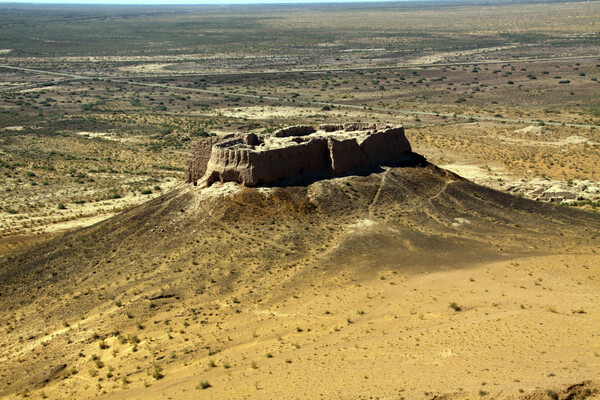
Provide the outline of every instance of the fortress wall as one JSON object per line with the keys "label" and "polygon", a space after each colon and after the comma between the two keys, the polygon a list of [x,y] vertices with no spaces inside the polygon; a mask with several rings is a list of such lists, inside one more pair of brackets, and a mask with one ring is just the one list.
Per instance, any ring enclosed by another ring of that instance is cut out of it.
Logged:
{"label": "fortress wall", "polygon": [[410,144],[404,133],[404,129],[400,127],[388,129],[368,136],[360,144],[361,149],[369,164],[392,163],[399,160],[399,155],[412,151]]}
{"label": "fortress wall", "polygon": [[199,138],[195,143],[190,157],[186,165],[185,175],[186,177],[186,183],[192,183],[197,181],[203,177],[206,173],[208,164],[212,156],[213,146],[217,145],[217,144],[237,139],[246,144],[254,146],[259,145],[262,141],[257,135],[252,133],[250,134],[230,134],[223,136],[214,136]]}
{"label": "fortress wall", "polygon": [[211,172],[203,183],[209,185],[216,181],[232,181],[251,186],[287,179],[322,171],[327,171],[330,163],[327,148],[327,141],[323,139],[316,139],[300,143],[294,143],[288,147],[265,150],[259,149],[253,149],[249,146],[245,148],[228,149],[224,147],[232,142],[224,142],[214,147],[212,155],[206,169]]}
{"label": "fortress wall", "polygon": [[[404,134],[403,128],[372,124],[346,124],[342,125],[323,125],[318,132],[311,127],[301,126],[291,127],[279,131],[282,136],[266,137],[249,134],[232,135],[227,138],[207,138],[197,145],[186,170],[186,178],[188,182],[194,182],[202,176],[201,185],[209,185],[217,181],[225,182],[232,181],[249,186],[253,186],[302,177],[320,175],[339,176],[361,168],[402,161],[412,149]],[[208,157],[208,147],[212,150]]]}
{"label": "fortress wall", "polygon": [[213,146],[223,140],[223,137],[212,136],[212,137],[199,138],[196,142],[192,151],[192,153],[186,165],[185,175],[187,183],[195,182],[204,176],[206,172],[206,167],[211,156]]}
{"label": "fortress wall", "polygon": [[[211,157],[208,162],[207,167],[207,177],[209,185],[215,181],[219,180],[224,181],[245,182],[250,180],[249,172],[251,167],[247,153],[240,150],[232,150],[215,144]],[[241,142],[241,138],[235,140]],[[228,141],[224,143],[230,143]]]}
{"label": "fortress wall", "polygon": [[367,163],[367,159],[357,141],[356,138],[341,140],[333,138],[329,138],[328,143],[329,157],[331,161],[329,168],[331,173],[338,176],[346,173],[352,170],[365,166]]}
{"label": "fortress wall", "polygon": [[272,136],[279,137],[302,136],[308,135],[317,131],[312,126],[304,125],[295,125],[297,126],[292,126],[280,129],[274,132]]}
{"label": "fortress wall", "polygon": [[354,122],[356,123],[334,124],[323,124],[319,125],[319,130],[326,132],[344,131],[348,132],[359,131],[368,131],[385,130],[393,127],[387,124],[375,123],[366,123]]}
{"label": "fortress wall", "polygon": [[253,157],[252,179],[252,185],[268,183],[297,177],[311,174],[317,172],[326,171],[329,163],[327,149],[327,143],[325,139],[315,139],[308,141],[294,144],[288,147],[256,152],[251,153]]}

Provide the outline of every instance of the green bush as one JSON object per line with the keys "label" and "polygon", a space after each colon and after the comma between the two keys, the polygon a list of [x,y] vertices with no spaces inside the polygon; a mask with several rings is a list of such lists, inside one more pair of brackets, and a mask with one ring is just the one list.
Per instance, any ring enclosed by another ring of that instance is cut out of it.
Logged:
{"label": "green bush", "polygon": [[156,380],[159,380],[163,378],[164,376],[164,374],[162,372],[162,367],[158,366],[160,365],[155,365],[153,369],[152,377]]}
{"label": "green bush", "polygon": [[196,387],[197,390],[205,390],[213,386],[207,381],[201,381]]}

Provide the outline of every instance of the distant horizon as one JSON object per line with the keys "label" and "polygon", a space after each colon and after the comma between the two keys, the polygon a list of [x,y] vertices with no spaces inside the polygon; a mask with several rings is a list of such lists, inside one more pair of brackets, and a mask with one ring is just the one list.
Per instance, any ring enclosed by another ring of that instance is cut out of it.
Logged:
{"label": "distant horizon", "polygon": [[276,4],[289,5],[339,3],[419,3],[423,2],[442,3],[468,3],[468,2],[485,4],[490,3],[510,3],[533,2],[537,3],[544,2],[570,2],[579,0],[489,0],[176,0],[176,2],[170,2],[163,0],[130,0],[126,1],[112,0],[40,0],[36,1],[22,0],[18,0],[4,1],[0,0],[0,5],[66,5],[108,5],[129,6],[133,5],[146,6],[175,6],[208,5],[216,6],[223,5],[243,5],[254,4],[259,5],[263,4],[276,5]]}
{"label": "distant horizon", "polygon": [[323,3],[377,3],[408,2],[451,2],[457,0],[222,0],[218,1],[212,0],[177,0],[177,2],[165,2],[165,0],[130,0],[125,2],[116,0],[81,0],[77,1],[67,0],[48,0],[34,1],[22,0],[2,1],[0,0],[0,4],[5,5],[16,4],[31,5],[45,5],[52,4],[75,5],[121,5],[125,6],[136,5],[156,5],[167,6],[190,5],[221,5],[270,4],[300,4]]}
{"label": "distant horizon", "polygon": [[162,6],[166,7],[173,6],[209,6],[264,5],[292,5],[329,4],[339,4],[350,3],[354,4],[367,3],[377,4],[388,3],[454,3],[461,4],[470,3],[483,5],[496,4],[542,3],[583,2],[596,2],[600,0],[484,0],[176,0],[176,2],[169,2],[165,0],[129,0],[125,1],[115,0],[42,0],[35,1],[25,0],[16,0],[6,1],[0,0],[0,6],[20,5],[27,6],[59,5],[70,6],[83,6],[87,5],[94,6]]}

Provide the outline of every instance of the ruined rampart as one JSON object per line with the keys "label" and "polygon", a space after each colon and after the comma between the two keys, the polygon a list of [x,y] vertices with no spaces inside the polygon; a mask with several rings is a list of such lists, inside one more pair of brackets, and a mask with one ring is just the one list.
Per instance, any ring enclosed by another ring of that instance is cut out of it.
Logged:
{"label": "ruined rampart", "polygon": [[226,182],[231,181],[253,186],[312,176],[341,176],[356,170],[377,165],[392,164],[403,161],[411,152],[411,146],[406,138],[402,127],[377,124],[330,124],[322,125],[317,130],[310,126],[295,126],[282,129],[270,135],[238,134],[225,137],[212,137],[199,140],[191,157],[186,170],[186,180],[206,187],[217,181]]}

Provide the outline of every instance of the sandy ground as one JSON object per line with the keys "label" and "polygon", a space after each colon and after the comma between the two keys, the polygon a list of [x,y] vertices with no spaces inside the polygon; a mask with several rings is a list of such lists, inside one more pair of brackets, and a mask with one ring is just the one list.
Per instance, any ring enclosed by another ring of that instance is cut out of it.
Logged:
{"label": "sandy ground", "polygon": [[[169,191],[181,183],[175,179],[161,183],[161,190],[155,190],[151,193],[144,195],[128,193],[120,198],[80,204],[67,204],[63,210],[49,207],[27,215],[21,213],[13,214],[2,212],[0,216],[0,237],[9,237],[15,235],[14,232],[19,232],[18,235],[27,234],[35,234],[40,235],[69,230],[91,225],[111,217],[120,212],[138,205]],[[38,200],[33,195],[30,200]]]}
{"label": "sandy ground", "polygon": [[461,57],[488,53],[492,53],[503,50],[507,50],[523,46],[521,45],[510,45],[512,46],[493,47],[476,49],[459,51],[445,52],[440,52],[420,57],[405,63],[408,65],[422,65],[453,61]]}
{"label": "sandy ground", "polygon": [[[133,222],[93,236],[61,234],[94,224],[169,191],[180,183],[173,182],[152,193],[58,208],[55,204],[34,216],[1,212],[0,237],[9,225],[26,228],[25,235],[0,238],[0,260],[23,266],[3,275],[0,323],[0,385],[16,389],[3,398],[212,399],[513,399],[538,391],[551,400],[554,389],[600,377],[600,342],[597,335],[600,318],[600,256],[596,252],[597,232],[591,229],[578,237],[587,247],[567,234],[572,227],[555,215],[538,214],[535,223],[522,228],[507,199],[505,209],[481,198],[482,210],[466,210],[463,196],[440,201],[450,184],[422,199],[411,198],[415,207],[429,210],[419,221],[409,219],[391,229],[382,222],[389,216],[411,215],[409,207],[376,210],[386,175],[377,189],[360,193],[355,182],[339,180],[351,199],[372,198],[365,214],[353,219],[344,215],[331,224],[299,217],[291,206],[289,219],[278,220],[255,204],[223,222],[207,208],[192,226],[183,224],[190,213],[182,199],[155,203],[155,209],[134,215]],[[526,183],[543,175],[522,162],[541,163],[537,152],[509,164],[489,155],[502,147],[513,151],[544,147],[546,153],[567,154],[551,169],[561,171],[560,162],[570,158],[591,177],[598,170],[591,151],[580,150],[586,146],[597,148],[600,138],[584,130],[544,137],[545,128],[529,126],[507,133],[486,135],[486,131],[455,125],[434,127],[443,138],[436,143],[415,141],[415,150],[438,165],[482,185],[498,189]],[[270,72],[291,66],[294,60],[284,56],[248,57],[242,53],[204,55],[196,53],[170,56],[3,57],[12,63],[36,66],[40,62],[115,64],[105,74],[213,73],[239,71],[232,63],[282,63]],[[313,107],[264,106],[236,107],[192,114],[256,120],[310,120],[379,118],[398,123],[403,115],[336,109],[328,111]],[[568,32],[559,22],[566,20],[584,34],[597,32],[597,21],[590,17],[589,2],[568,13],[559,12],[567,6],[558,3],[545,18],[532,18],[523,31],[521,14],[509,14],[510,22],[493,32],[515,33]],[[406,62],[410,66],[457,61],[490,61],[517,45],[424,55]],[[304,260],[289,262],[304,229],[346,237],[335,245],[315,239]],[[484,222],[486,230],[471,235],[473,247],[453,251],[449,244],[490,209],[506,212]],[[467,22],[474,35],[485,32],[498,17],[458,19],[456,13],[443,13],[434,28]],[[419,246],[428,246],[423,252],[444,259],[440,266],[418,269],[404,256]],[[214,203],[225,193],[243,202],[245,190],[224,184],[197,197]],[[19,254],[23,247],[59,236],[54,248],[33,254]],[[325,260],[344,246],[357,248],[355,258],[328,264]],[[391,107],[383,94],[357,93],[353,100],[369,99],[372,106]],[[363,52],[379,53],[380,41],[371,41],[365,49],[348,48],[347,57]],[[358,14],[354,20],[341,19],[359,31],[372,22]],[[340,16],[329,12],[324,19],[305,19],[319,29]],[[582,123],[578,103],[572,116],[560,114],[559,120]],[[494,248],[494,262],[477,252],[477,244]],[[125,141],[105,132],[85,132],[77,135]],[[406,20],[386,11],[387,24],[406,24]],[[273,27],[290,29],[286,18],[272,20]],[[520,252],[504,253],[503,244],[521,246]],[[546,223],[557,230],[537,240]],[[258,219],[246,225],[238,221],[255,212]],[[24,128],[15,124],[4,129],[15,134]],[[159,250],[170,239],[180,247]],[[530,121],[539,116],[537,111],[519,118]],[[484,115],[506,114],[498,106]],[[439,112],[460,109],[453,102]],[[429,184],[407,186],[402,194]],[[33,88],[26,92],[45,92],[47,88]],[[368,61],[360,64],[371,68],[377,61]],[[337,101],[324,94],[320,101]],[[573,153],[592,161],[578,161]],[[404,121],[423,122],[415,116]],[[306,224],[293,232],[293,224]],[[1,56],[13,50],[0,49]],[[581,52],[574,48],[564,55]]]}
{"label": "sandy ground", "polygon": [[[181,399],[294,399],[299,398],[378,399],[431,399],[443,394],[457,394],[459,399],[506,398],[542,388],[548,389],[596,377],[600,372],[600,345],[595,337],[600,310],[598,274],[600,257],[591,255],[548,256],[481,264],[472,268],[454,270],[450,261],[448,271],[410,275],[398,272],[399,266],[393,266],[378,279],[365,281],[358,275],[327,281],[326,290],[305,288],[296,297],[269,304],[240,304],[241,313],[235,318],[224,320],[201,330],[204,342],[220,348],[220,353],[210,356],[204,351],[192,358],[186,357],[187,339],[200,332],[194,324],[179,333],[180,323],[170,333],[159,325],[147,327],[138,351],[146,352],[147,343],[172,335],[166,349],[173,354],[159,361],[165,378],[154,380],[146,369],[127,378],[129,383],[123,386],[101,383],[102,387],[112,387],[111,394],[100,398],[121,399],[176,398]],[[121,367],[131,361],[131,347],[111,339],[106,342],[119,353],[113,357],[110,350],[98,351],[96,343],[88,345],[84,353],[98,353],[107,366]],[[55,390],[44,391],[52,398],[68,392],[72,384],[88,388],[88,396],[98,393],[92,379],[83,371],[81,379],[57,385]],[[157,321],[176,317],[167,310],[156,317]],[[220,299],[215,299],[216,308],[229,306]],[[201,389],[201,382],[210,382],[211,388]],[[461,312],[450,308],[452,302],[461,307]],[[221,342],[225,333],[229,339]]]}
{"label": "sandy ground", "polygon": [[131,137],[120,137],[108,132],[95,132],[81,131],[79,132],[75,132],[75,134],[85,137],[94,138],[99,138],[108,140],[112,140],[122,142],[135,142],[141,140]]}
{"label": "sandy ground", "polygon": [[[555,390],[599,376],[600,348],[596,335],[600,309],[600,255],[596,254],[595,221],[591,214],[571,213],[564,219],[556,209],[534,203],[514,202],[506,195],[492,195],[484,189],[453,192],[461,181],[405,181],[405,192],[392,183],[419,173],[396,169],[367,177],[347,177],[313,184],[306,195],[319,206],[334,209],[348,205],[343,194],[362,206],[360,210],[334,215],[297,213],[292,189],[273,190],[273,201],[258,196],[267,189],[251,191],[232,184],[216,185],[205,191],[192,186],[86,231],[69,234],[50,248],[39,248],[23,268],[42,271],[24,277],[36,295],[28,298],[20,277],[8,276],[6,291],[24,300],[7,299],[0,361],[9,366],[20,365],[26,373],[5,398],[27,395],[51,398],[163,399],[275,399],[319,398],[360,399],[480,399],[515,399],[537,390]],[[1,389],[13,384],[9,377],[19,375],[12,367],[0,372]],[[422,182],[422,189],[400,205],[397,200],[416,188]],[[45,322],[40,325],[40,310],[54,310]],[[52,284],[41,287],[36,282],[47,275]],[[548,213],[529,215],[530,209]],[[425,257],[420,265],[415,254]]]}

